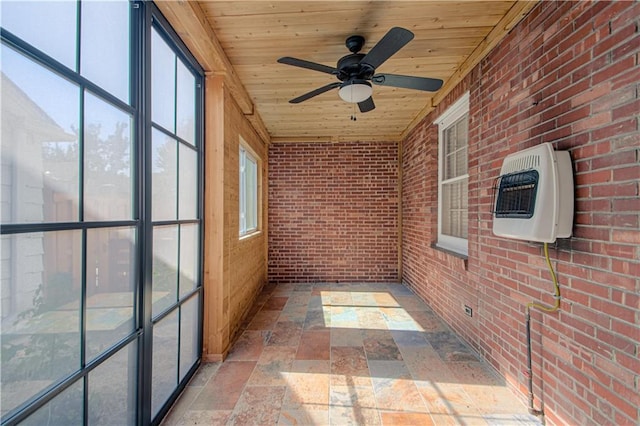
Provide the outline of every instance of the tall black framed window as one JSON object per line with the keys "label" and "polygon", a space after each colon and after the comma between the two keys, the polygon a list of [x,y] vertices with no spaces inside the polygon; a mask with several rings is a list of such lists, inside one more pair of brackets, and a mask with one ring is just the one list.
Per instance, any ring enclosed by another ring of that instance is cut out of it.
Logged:
{"label": "tall black framed window", "polygon": [[201,350],[202,296],[202,146],[203,72],[151,2],[121,1],[1,2],[2,112],[1,158],[0,301],[2,366],[0,401],[2,424],[157,424],[199,364]]}

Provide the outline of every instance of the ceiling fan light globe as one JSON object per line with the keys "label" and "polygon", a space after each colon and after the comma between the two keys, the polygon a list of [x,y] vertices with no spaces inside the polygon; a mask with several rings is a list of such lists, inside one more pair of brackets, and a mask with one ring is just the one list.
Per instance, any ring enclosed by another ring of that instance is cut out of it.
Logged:
{"label": "ceiling fan light globe", "polygon": [[351,103],[358,103],[362,102],[371,97],[372,92],[372,88],[369,82],[363,81],[346,82],[339,90],[339,94],[340,98],[346,102]]}

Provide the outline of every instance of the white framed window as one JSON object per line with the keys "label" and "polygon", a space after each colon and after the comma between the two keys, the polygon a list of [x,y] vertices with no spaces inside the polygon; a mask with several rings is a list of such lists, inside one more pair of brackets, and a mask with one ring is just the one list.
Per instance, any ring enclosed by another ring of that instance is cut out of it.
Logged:
{"label": "white framed window", "polygon": [[241,237],[257,231],[259,227],[259,163],[255,155],[247,148],[245,143],[241,140],[239,155],[239,231],[240,238]]}
{"label": "white framed window", "polygon": [[438,237],[437,246],[465,255],[468,254],[468,130],[469,104],[469,93],[467,92],[457,101],[435,122],[439,129],[439,142],[438,189]]}

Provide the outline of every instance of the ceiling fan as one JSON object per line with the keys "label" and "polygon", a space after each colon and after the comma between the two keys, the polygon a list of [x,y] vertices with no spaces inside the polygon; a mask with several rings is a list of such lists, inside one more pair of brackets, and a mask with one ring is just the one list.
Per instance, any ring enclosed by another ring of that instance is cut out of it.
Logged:
{"label": "ceiling fan", "polygon": [[288,102],[295,104],[302,102],[335,88],[339,88],[339,96],[345,101],[351,103],[357,103],[361,113],[372,111],[375,107],[372,97],[372,84],[425,91],[438,91],[444,82],[440,79],[390,74],[375,73],[376,69],[414,38],[414,34],[409,30],[394,26],[367,54],[359,53],[365,42],[364,37],[357,35],[348,37],[345,44],[351,53],[339,59],[335,68],[321,64],[290,57],[283,57],[278,59],[279,63],[295,66],[334,75],[341,81],[328,84],[293,99]]}

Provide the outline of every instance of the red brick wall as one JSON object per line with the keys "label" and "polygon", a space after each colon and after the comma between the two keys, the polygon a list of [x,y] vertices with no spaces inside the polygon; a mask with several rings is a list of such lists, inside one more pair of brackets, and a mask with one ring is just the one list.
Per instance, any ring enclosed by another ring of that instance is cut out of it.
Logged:
{"label": "red brick wall", "polygon": [[[492,236],[491,187],[506,154],[544,142],[553,142],[556,149],[569,150],[573,160],[576,196],[574,234],[572,239],[561,240],[550,250],[553,263],[557,269],[563,297],[560,312],[551,314],[533,312],[534,391],[539,409],[541,396],[549,424],[628,425],[640,423],[640,260],[640,133],[638,127],[640,79],[640,2],[541,2],[407,138],[403,146],[403,242],[404,282],[418,292],[524,396],[526,392],[524,305],[534,298],[552,304],[552,287],[540,245]],[[437,239],[437,128],[431,123],[466,90],[470,91],[469,199],[469,254],[468,261],[430,247]],[[464,316],[463,304],[474,307],[474,317]]]}
{"label": "red brick wall", "polygon": [[274,143],[269,146],[269,262],[268,274],[270,282],[345,281],[398,281],[398,143],[358,143]]}

